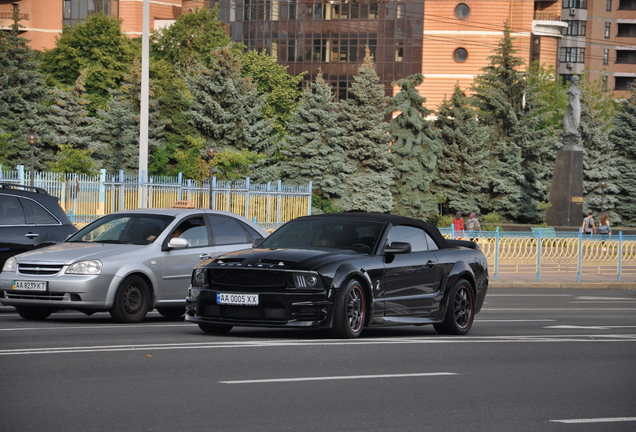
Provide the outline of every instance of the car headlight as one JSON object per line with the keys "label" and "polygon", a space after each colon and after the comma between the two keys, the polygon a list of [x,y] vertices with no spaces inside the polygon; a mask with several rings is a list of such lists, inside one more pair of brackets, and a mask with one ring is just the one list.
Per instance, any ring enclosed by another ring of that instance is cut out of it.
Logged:
{"label": "car headlight", "polygon": [[3,272],[16,272],[17,270],[17,260],[13,257],[9,257],[5,262],[2,269]]}
{"label": "car headlight", "polygon": [[193,270],[192,279],[192,285],[199,285],[197,286],[205,285],[207,282],[206,273],[206,269],[204,268],[196,268]]}
{"label": "car headlight", "polygon": [[86,260],[77,262],[70,265],[66,271],[67,274],[75,274],[94,275],[101,274],[102,269],[102,265],[101,261],[97,260]]}
{"label": "car headlight", "polygon": [[323,287],[322,281],[318,275],[314,273],[294,273],[293,275],[294,287],[302,289],[322,289]]}

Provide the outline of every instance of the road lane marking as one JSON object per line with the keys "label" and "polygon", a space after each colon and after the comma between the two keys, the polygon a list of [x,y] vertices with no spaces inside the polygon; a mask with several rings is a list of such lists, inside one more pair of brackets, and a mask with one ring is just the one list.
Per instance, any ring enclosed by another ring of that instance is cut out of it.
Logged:
{"label": "road lane marking", "polygon": [[547,326],[542,328],[551,329],[568,329],[601,330],[609,330],[613,329],[632,328],[636,328],[636,326],[587,326],[565,325],[558,325],[556,326]]}
{"label": "road lane marking", "polygon": [[613,301],[617,300],[626,301],[636,301],[636,298],[632,297],[627,298],[615,297],[604,297],[584,296],[577,296],[575,300],[597,301]]}
{"label": "road lane marking", "polygon": [[601,342],[636,342],[636,334],[597,334],[593,335],[552,335],[530,336],[500,336],[478,337],[429,337],[377,338],[346,340],[321,339],[317,340],[283,340],[233,341],[189,343],[146,344],[126,345],[92,346],[9,349],[0,350],[0,356],[18,355],[59,354],[108,352],[170,350],[203,349],[247,348],[295,347],[304,346],[313,346],[317,347],[336,346],[386,345],[393,344],[412,345],[419,344],[480,343],[549,343],[582,342],[588,343]]}
{"label": "road lane marking", "polygon": [[571,294],[493,294],[489,291],[486,297],[488,298],[493,297],[573,297],[573,295]]}
{"label": "road lane marking", "polygon": [[617,417],[613,418],[600,418],[578,419],[552,420],[549,422],[554,422],[572,424],[595,423],[623,422],[627,422],[636,421],[636,417]]}
{"label": "road lane marking", "polygon": [[531,312],[535,311],[540,312],[551,312],[574,311],[586,311],[590,312],[601,311],[636,311],[636,308],[482,308],[481,311],[524,311]]}
{"label": "road lane marking", "polygon": [[527,320],[501,319],[500,320],[494,319],[487,319],[483,320],[479,319],[475,319],[474,322],[484,323],[487,322],[540,322],[554,322],[558,320],[552,319],[531,319]]}
{"label": "road lane marking", "polygon": [[170,327],[193,327],[192,323],[183,323],[179,324],[135,324],[134,326],[120,325],[104,325],[96,324],[88,326],[77,326],[73,325],[52,327],[31,327],[9,328],[0,328],[0,331],[34,331],[69,329],[89,329],[93,330],[98,329],[136,329],[141,328]]}
{"label": "road lane marking", "polygon": [[441,376],[447,376],[458,375],[457,373],[443,372],[439,372],[435,373],[424,373],[402,374],[363,375],[339,376],[315,377],[287,378],[269,379],[249,380],[219,381],[219,383],[226,384],[243,384],[266,383],[296,382],[311,381],[349,380],[364,379],[398,378],[404,377]]}

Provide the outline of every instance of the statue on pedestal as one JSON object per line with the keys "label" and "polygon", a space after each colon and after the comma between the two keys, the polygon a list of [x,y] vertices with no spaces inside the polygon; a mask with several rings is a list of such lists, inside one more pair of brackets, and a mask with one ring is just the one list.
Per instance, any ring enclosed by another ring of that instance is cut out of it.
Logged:
{"label": "statue on pedestal", "polygon": [[569,105],[564,117],[563,127],[564,131],[563,136],[563,142],[564,146],[577,146],[579,140],[581,136],[578,130],[580,122],[581,110],[581,106],[580,101],[581,91],[578,85],[580,78],[575,74],[571,79],[571,84],[567,92],[569,99]]}

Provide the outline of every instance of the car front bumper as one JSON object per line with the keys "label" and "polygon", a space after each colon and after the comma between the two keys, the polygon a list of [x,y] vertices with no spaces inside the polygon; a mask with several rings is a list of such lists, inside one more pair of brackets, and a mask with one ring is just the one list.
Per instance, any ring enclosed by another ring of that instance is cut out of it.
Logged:
{"label": "car front bumper", "polygon": [[[0,304],[7,306],[43,306],[58,309],[87,310],[108,310],[111,306],[107,300],[107,294],[115,275],[72,275],[62,274],[51,277],[44,278],[12,273],[2,272],[0,276]],[[12,289],[14,280],[38,282],[47,282],[47,291],[16,290]]]}
{"label": "car front bumper", "polygon": [[330,326],[333,302],[328,299],[327,292],[313,293],[291,293],[259,292],[259,304],[254,306],[236,305],[225,305],[217,303],[217,290],[197,290],[197,296],[189,296],[186,300],[186,311],[185,320],[194,323],[222,324],[238,326],[279,327],[312,327],[317,328]]}

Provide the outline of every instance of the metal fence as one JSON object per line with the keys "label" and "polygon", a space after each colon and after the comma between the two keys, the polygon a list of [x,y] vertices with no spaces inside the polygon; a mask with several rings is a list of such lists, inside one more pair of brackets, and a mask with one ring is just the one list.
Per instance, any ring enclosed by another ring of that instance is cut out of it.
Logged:
{"label": "metal fence", "polygon": [[546,236],[539,232],[504,232],[499,230],[472,232],[468,231],[456,232],[449,228],[439,229],[446,238],[460,238],[477,242],[488,260],[491,278],[496,282],[504,278],[508,280],[543,282],[547,281],[568,283],[595,282],[636,282],[636,235],[624,235],[620,232],[614,235],[587,235],[580,232],[555,232],[554,235]]}
{"label": "metal fence", "polygon": [[[140,183],[137,175],[126,175],[122,172],[116,175],[107,175],[103,169],[98,176],[36,172],[34,178],[34,186],[42,188],[60,199],[60,203],[74,223],[79,226],[89,223],[102,216],[116,211],[138,208],[154,208],[171,207],[178,201],[190,201],[195,208],[208,208],[233,212],[256,222],[265,229],[274,230],[284,223],[296,217],[311,214],[311,204],[312,184],[302,185],[283,185],[281,181],[274,183],[254,184],[248,179],[236,182],[222,182],[213,177],[210,181],[200,183],[181,177],[151,176],[148,181]],[[0,182],[16,183],[26,185],[31,185],[30,173],[20,166],[14,171],[5,171],[0,164]]]}

